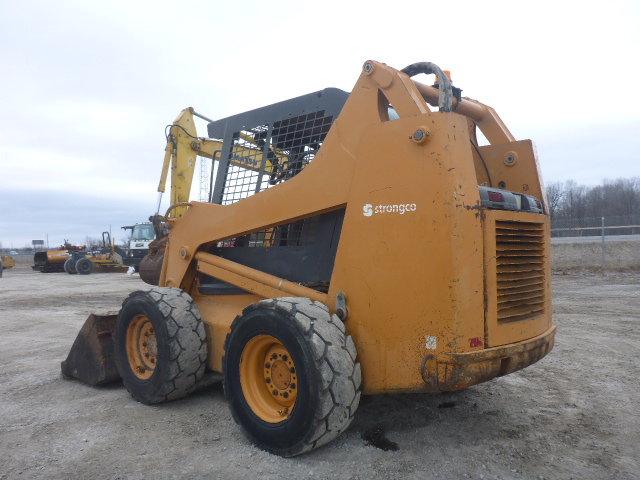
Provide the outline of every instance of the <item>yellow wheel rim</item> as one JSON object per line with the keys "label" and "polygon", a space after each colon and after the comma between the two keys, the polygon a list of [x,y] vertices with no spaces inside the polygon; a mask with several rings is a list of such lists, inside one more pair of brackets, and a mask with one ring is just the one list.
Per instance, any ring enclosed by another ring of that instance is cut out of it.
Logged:
{"label": "yellow wheel rim", "polygon": [[279,339],[269,335],[259,335],[251,339],[245,346],[242,353],[240,363],[240,379],[243,395],[254,414],[264,421],[270,423],[278,423],[287,419],[291,414],[295,406],[299,386],[297,375],[296,366],[290,353]]}
{"label": "yellow wheel rim", "polygon": [[141,380],[145,380],[151,377],[155,371],[157,359],[157,341],[155,331],[152,323],[148,317],[142,313],[134,317],[127,330],[126,346],[128,359],[130,367],[134,374]]}

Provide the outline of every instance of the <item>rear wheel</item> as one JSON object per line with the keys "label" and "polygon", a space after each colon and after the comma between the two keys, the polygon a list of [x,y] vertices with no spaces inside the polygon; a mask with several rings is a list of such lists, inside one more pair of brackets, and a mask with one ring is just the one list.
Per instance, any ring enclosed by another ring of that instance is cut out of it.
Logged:
{"label": "rear wheel", "polygon": [[75,268],[76,272],[82,275],[86,275],[91,274],[94,270],[94,264],[88,258],[84,257],[78,260],[75,264]]}
{"label": "rear wheel", "polygon": [[115,336],[116,366],[126,388],[135,399],[146,404],[152,404],[173,400],[184,397],[193,391],[204,375],[207,356],[206,332],[198,309],[192,298],[185,292],[176,288],[162,288],[156,287],[146,291],[135,291],[124,301],[118,317]]}
{"label": "rear wheel", "polygon": [[225,344],[225,356],[223,361],[225,390],[235,419],[258,446],[281,456],[294,456],[318,447],[334,439],[346,429],[353,419],[361,395],[361,372],[352,338],[345,333],[344,324],[323,305],[305,298],[289,297],[262,301],[246,308],[233,323]]}
{"label": "rear wheel", "polygon": [[76,274],[77,272],[75,268],[75,262],[74,262],[72,257],[70,257],[70,258],[66,260],[63,267],[65,272],[69,274]]}

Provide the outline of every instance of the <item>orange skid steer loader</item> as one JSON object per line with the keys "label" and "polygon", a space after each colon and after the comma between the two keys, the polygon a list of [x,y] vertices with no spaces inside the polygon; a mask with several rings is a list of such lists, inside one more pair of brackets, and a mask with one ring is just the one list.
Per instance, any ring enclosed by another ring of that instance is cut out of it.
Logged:
{"label": "orange skid steer loader", "polygon": [[[89,317],[62,368],[65,374],[96,385],[120,378],[136,401],[152,404],[185,397],[207,378],[220,378],[234,418],[259,447],[283,456],[294,456],[326,444],[346,429],[354,418],[361,394],[456,391],[526,367],[544,357],[553,347],[555,328],[550,314],[549,218],[532,141],[516,141],[492,108],[462,96],[445,72],[432,63],[416,63],[400,71],[375,61],[367,61],[351,93],[328,89],[208,123],[208,135],[220,144],[209,202],[191,202],[180,217],[164,216],[163,228],[169,232],[156,260],[158,285],[125,298],[118,315]],[[436,74],[433,87],[413,80],[417,74]],[[490,144],[479,146],[475,131],[480,130]]]}

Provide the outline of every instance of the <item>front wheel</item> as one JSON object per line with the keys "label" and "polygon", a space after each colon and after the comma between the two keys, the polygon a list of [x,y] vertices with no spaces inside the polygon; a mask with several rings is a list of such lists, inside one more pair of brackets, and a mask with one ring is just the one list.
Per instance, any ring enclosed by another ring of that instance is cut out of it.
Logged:
{"label": "front wheel", "polygon": [[225,389],[234,418],[259,447],[282,456],[295,456],[323,445],[340,435],[352,422],[361,394],[361,372],[352,338],[346,334],[344,324],[323,305],[305,298],[288,297],[266,300],[247,307],[233,323],[225,344],[225,356],[223,361]]}
{"label": "front wheel", "polygon": [[156,287],[146,291],[135,291],[124,301],[117,320],[115,336],[115,354],[116,366],[125,386],[131,395],[141,403],[152,404],[178,399],[190,394],[204,375],[207,357],[207,341],[205,328],[198,309],[192,298],[185,292],[176,288],[162,288]]}

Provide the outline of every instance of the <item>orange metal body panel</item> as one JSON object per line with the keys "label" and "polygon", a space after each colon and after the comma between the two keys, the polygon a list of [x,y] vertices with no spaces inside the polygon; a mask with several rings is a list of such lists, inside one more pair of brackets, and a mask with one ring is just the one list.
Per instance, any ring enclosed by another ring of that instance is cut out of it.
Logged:
{"label": "orange metal body panel", "polygon": [[[266,284],[262,290],[255,275],[249,282],[235,277],[243,272],[233,272],[223,280],[249,289],[258,295],[201,296],[197,290],[197,271],[222,274],[222,269],[207,264],[202,250],[218,241],[344,207],[345,215],[326,303],[335,312],[337,293],[344,292],[350,313],[345,325],[354,339],[362,367],[364,393],[456,390],[510,371],[503,359],[514,359],[509,365],[521,368],[546,355],[553,343],[547,268],[545,312],[539,320],[521,322],[518,327],[498,325],[489,313],[493,304],[485,299],[496,287],[492,267],[490,230],[496,218],[524,218],[525,213],[482,210],[477,184],[504,182],[511,190],[543,197],[535,155],[530,141],[474,148],[468,117],[454,112],[431,112],[417,84],[407,76],[383,64],[373,62],[373,73],[362,74],[313,162],[292,179],[233,204],[224,206],[194,202],[182,218],[173,222],[159,284],[179,287],[191,292],[200,308],[210,336],[209,367],[220,372],[225,337],[234,318],[245,306],[277,290]],[[510,138],[492,109],[487,117],[475,123],[500,138]],[[545,251],[548,259],[548,217],[530,214],[545,225]],[[427,140],[419,144],[411,136],[420,127],[429,133]],[[391,104],[401,118],[389,122],[386,105]],[[482,105],[463,100],[459,104],[483,113]],[[511,151],[517,155],[516,161],[507,167],[503,158]]]}
{"label": "orange metal body panel", "polygon": [[225,295],[215,296],[199,295],[196,290],[192,294],[197,304],[203,318],[207,332],[208,350],[210,353],[208,357],[208,366],[212,371],[222,372],[222,360],[226,335],[229,333],[231,324],[237,315],[246,307],[262,299],[261,297],[254,295]]}
{"label": "orange metal body panel", "polygon": [[69,254],[67,250],[57,249],[59,250],[47,250],[46,252],[47,262],[50,264],[56,264],[63,263],[69,258]]}

